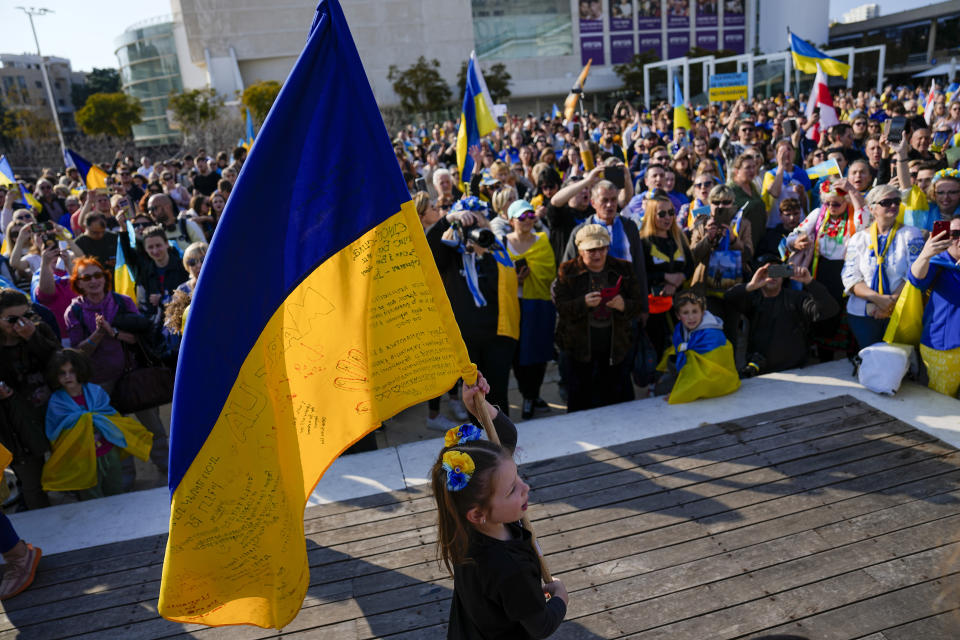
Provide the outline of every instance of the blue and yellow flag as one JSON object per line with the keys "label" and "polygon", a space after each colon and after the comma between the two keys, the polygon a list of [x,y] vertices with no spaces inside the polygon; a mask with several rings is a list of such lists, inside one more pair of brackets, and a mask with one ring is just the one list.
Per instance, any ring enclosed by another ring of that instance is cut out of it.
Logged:
{"label": "blue and yellow flag", "polygon": [[691,124],[684,100],[684,99],[678,75],[674,75],[674,98],[673,105],[674,109],[673,126],[675,131],[677,127],[683,127],[688,133],[691,129]]}
{"label": "blue and yellow flag", "polygon": [[76,168],[88,189],[102,188],[106,188],[106,183],[107,173],[99,167],[94,165],[78,154],[70,149],[64,150],[65,160],[66,167],[72,166]]}
{"label": "blue and yellow flag", "polygon": [[847,77],[849,70],[849,65],[829,56],[795,34],[790,32],[789,40],[794,66],[799,70],[806,73],[816,73],[818,63],[827,75]]}
{"label": "blue and yellow flag", "polygon": [[842,176],[842,172],[836,159],[830,159],[813,166],[806,169],[807,176],[811,181],[815,181],[821,178],[832,175]]}
{"label": "blue and yellow flag", "polygon": [[[129,297],[135,302],[137,301],[136,286],[136,274],[126,260],[124,250],[122,244],[123,240],[123,236],[118,234],[116,258],[114,269],[114,289],[116,292]],[[127,231],[132,243],[135,242],[132,227]]]}
{"label": "blue and yellow flag", "polygon": [[255,136],[253,121],[249,107],[246,110],[246,114],[245,137],[239,140],[238,145],[249,151],[253,144]]}
{"label": "blue and yellow flag", "polygon": [[551,118],[555,119],[559,117],[563,117],[557,104],[553,103],[552,107]]}
{"label": "blue and yellow flag", "polygon": [[23,206],[31,208],[38,213],[42,210],[42,205],[30,191],[25,187],[23,183],[16,180],[12,167],[7,159],[4,155],[0,155],[0,184],[9,188],[17,188],[20,193],[20,198],[17,202]]}
{"label": "blue and yellow flag", "polygon": [[498,127],[493,112],[493,102],[481,73],[475,52],[471,52],[467,70],[465,92],[457,141],[457,165],[460,171],[460,189],[465,191],[473,170],[473,161],[468,152],[469,147],[479,144],[480,138],[487,135]]}
{"label": "blue and yellow flag", "polygon": [[[172,412],[169,475],[171,518],[160,592],[159,612],[169,620],[210,625],[250,624],[281,629],[297,615],[310,582],[302,517],[307,499],[325,470],[339,454],[398,411],[443,393],[461,376],[470,383],[476,377],[349,30],[338,0],[321,0],[305,46],[262,127],[217,228],[194,293],[179,358]],[[237,252],[254,243],[267,267],[238,279]],[[267,237],[262,234],[262,198],[267,184],[276,218]],[[224,323],[223,309],[236,307],[241,300],[242,312]]]}

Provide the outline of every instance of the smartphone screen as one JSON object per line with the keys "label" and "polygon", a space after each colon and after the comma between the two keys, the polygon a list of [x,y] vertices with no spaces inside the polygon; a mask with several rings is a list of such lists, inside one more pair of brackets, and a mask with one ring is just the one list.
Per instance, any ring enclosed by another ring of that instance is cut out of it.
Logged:
{"label": "smartphone screen", "polygon": [[906,120],[904,116],[895,116],[891,121],[887,137],[890,143],[898,144],[901,142],[903,133],[906,125]]}
{"label": "smartphone screen", "polygon": [[768,269],[767,273],[769,277],[774,278],[792,277],[794,274],[794,267],[790,264],[771,264]]}
{"label": "smartphone screen", "polygon": [[415,178],[415,188],[417,192],[427,192],[427,188],[425,179],[423,177]]}
{"label": "smartphone screen", "polygon": [[579,139],[581,135],[581,125],[578,123],[574,123],[573,127],[572,134],[575,139]]}

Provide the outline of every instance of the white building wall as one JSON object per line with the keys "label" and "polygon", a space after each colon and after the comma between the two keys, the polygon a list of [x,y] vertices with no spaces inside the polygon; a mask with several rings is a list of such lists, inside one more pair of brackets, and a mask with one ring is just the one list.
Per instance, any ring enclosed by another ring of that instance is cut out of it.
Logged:
{"label": "white building wall", "polygon": [[788,44],[786,27],[788,27],[800,37],[816,45],[826,44],[829,37],[829,0],[804,0],[800,2],[790,2],[778,0],[759,0],[759,10],[758,46],[763,54],[786,50]]}

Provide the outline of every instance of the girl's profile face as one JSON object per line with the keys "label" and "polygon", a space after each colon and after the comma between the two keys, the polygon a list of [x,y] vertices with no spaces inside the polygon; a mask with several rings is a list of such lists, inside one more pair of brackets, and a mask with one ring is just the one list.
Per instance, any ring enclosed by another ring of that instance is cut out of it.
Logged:
{"label": "girl's profile face", "polygon": [[487,520],[492,523],[504,523],[520,521],[527,508],[528,501],[529,486],[519,477],[516,464],[510,458],[501,461],[491,475],[491,492],[486,511]]}
{"label": "girl's profile face", "polygon": [[698,304],[688,302],[681,305],[677,310],[677,314],[679,319],[685,328],[689,331],[695,330],[701,323],[703,316],[703,310]]}

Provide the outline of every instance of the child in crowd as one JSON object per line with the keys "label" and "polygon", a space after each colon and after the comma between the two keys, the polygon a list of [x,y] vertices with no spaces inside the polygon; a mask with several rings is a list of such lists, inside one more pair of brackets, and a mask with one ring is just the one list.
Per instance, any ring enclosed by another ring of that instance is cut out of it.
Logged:
{"label": "child in crowd", "polygon": [[[494,425],[503,445],[479,439],[482,430],[468,424],[448,430],[445,445],[431,471],[432,486],[438,509],[438,553],[454,577],[454,589],[447,638],[546,638],[555,631],[565,616],[568,597],[563,583],[558,580],[542,585],[540,563],[529,532],[518,523],[527,507],[528,487],[519,476],[512,456],[517,436],[516,427],[497,408],[488,404],[489,415],[495,416]],[[487,384],[480,376],[476,386],[464,385],[463,400],[467,408],[474,408],[473,396]]]}
{"label": "child in crowd", "polygon": [[723,322],[707,310],[705,297],[693,290],[683,290],[674,296],[673,308],[679,321],[673,333],[673,345],[666,353],[658,369],[667,371],[657,386],[657,394],[670,394],[668,400],[671,405],[703,398],[717,397],[731,393],[739,388],[740,380],[735,365],[733,349],[723,332]]}
{"label": "child in crowd", "polygon": [[81,500],[121,493],[123,484],[121,462],[129,453],[148,461],[153,437],[138,421],[119,415],[111,405],[109,396],[100,386],[90,383],[91,367],[89,359],[79,350],[65,349],[51,356],[47,372],[48,384],[55,390],[51,396],[47,410],[45,428],[47,437],[52,444],[52,454],[43,467],[42,482],[46,491],[77,491]]}

